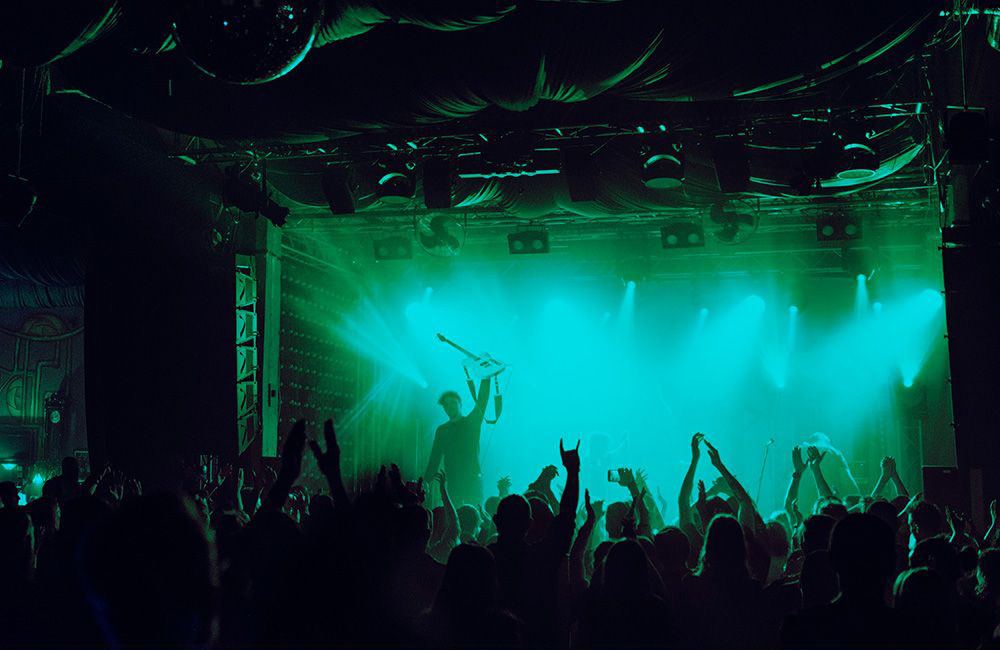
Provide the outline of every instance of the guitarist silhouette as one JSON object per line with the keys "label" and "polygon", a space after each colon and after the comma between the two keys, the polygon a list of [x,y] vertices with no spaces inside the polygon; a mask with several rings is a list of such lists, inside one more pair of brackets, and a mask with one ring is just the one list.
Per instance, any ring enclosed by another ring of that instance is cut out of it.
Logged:
{"label": "guitarist silhouette", "polygon": [[482,504],[482,479],[479,459],[481,427],[490,395],[490,380],[488,376],[480,381],[475,406],[468,414],[462,415],[462,400],[456,391],[444,392],[438,400],[449,420],[437,427],[424,479],[425,484],[433,480],[442,461],[446,472],[450,497],[456,506],[467,503],[478,506]]}

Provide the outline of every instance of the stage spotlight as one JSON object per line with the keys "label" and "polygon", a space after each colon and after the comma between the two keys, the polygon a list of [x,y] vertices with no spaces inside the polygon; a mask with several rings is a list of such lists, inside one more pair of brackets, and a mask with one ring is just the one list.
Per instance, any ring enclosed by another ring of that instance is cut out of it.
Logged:
{"label": "stage spotlight", "polygon": [[544,254],[550,252],[549,236],[547,230],[524,230],[508,234],[508,246],[510,254]]}
{"label": "stage spotlight", "polygon": [[822,241],[839,241],[860,239],[862,235],[861,222],[860,218],[840,213],[828,213],[817,218],[816,227],[817,240]]}
{"label": "stage spotlight", "polygon": [[712,149],[712,155],[717,180],[720,191],[726,193],[746,192],[749,186],[750,174],[749,158],[744,142],[738,138],[717,138]]}
{"label": "stage spotlight", "polygon": [[842,180],[866,180],[872,178],[878,170],[879,165],[877,153],[870,144],[859,142],[850,142],[843,145],[840,159],[836,176]]}
{"label": "stage spotlight", "polygon": [[325,170],[321,178],[321,187],[332,214],[337,215],[355,213],[354,191],[351,181],[349,168],[342,166],[333,166]]}
{"label": "stage spotlight", "polygon": [[667,249],[700,247],[704,247],[705,243],[704,229],[700,224],[693,222],[677,222],[661,227],[661,243],[663,248]]}
{"label": "stage spotlight", "polygon": [[795,305],[790,305],[789,310],[790,314],[797,314],[799,310],[799,308]]}
{"label": "stage spotlight", "polygon": [[714,203],[710,209],[710,219],[715,226],[711,231],[712,235],[719,241],[726,244],[737,244],[746,241],[756,230],[759,224],[759,215],[756,211],[746,212],[726,212],[724,203]]}
{"label": "stage spotlight", "polygon": [[235,207],[244,212],[255,212],[271,221],[275,226],[280,227],[286,224],[290,209],[275,202],[269,195],[264,186],[263,171],[244,173],[235,165],[226,170],[222,188],[223,205]]}
{"label": "stage spotlight", "polygon": [[670,144],[659,147],[655,150],[649,149],[644,149],[643,160],[642,179],[645,186],[651,189],[673,189],[681,186],[684,179],[684,160],[678,144]]}
{"label": "stage spotlight", "polygon": [[387,237],[375,240],[373,244],[374,258],[378,261],[383,261],[409,259],[413,258],[412,242],[410,237],[398,235],[394,235]]}
{"label": "stage spotlight", "polygon": [[384,204],[397,205],[405,204],[414,198],[415,182],[413,172],[414,166],[412,162],[406,161],[394,160],[380,164],[380,174],[378,178],[376,188],[376,195]]}
{"label": "stage spotlight", "polygon": [[980,164],[989,160],[989,134],[988,117],[984,109],[966,109],[953,112],[947,122],[946,137],[946,144],[949,150],[949,161],[953,164]]}
{"label": "stage spotlight", "polygon": [[423,161],[423,184],[424,204],[429,209],[446,209],[452,206],[452,166],[450,160],[443,158],[433,158]]}

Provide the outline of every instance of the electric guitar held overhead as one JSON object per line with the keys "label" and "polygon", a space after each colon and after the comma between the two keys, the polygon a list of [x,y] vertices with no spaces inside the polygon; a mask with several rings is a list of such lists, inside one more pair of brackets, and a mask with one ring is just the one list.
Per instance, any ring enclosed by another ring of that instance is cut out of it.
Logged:
{"label": "electric guitar held overhead", "polygon": [[507,370],[507,365],[485,353],[477,355],[447,338],[442,334],[438,332],[437,337],[440,341],[449,345],[465,355],[467,358],[464,364],[468,372],[480,380],[494,377]]}

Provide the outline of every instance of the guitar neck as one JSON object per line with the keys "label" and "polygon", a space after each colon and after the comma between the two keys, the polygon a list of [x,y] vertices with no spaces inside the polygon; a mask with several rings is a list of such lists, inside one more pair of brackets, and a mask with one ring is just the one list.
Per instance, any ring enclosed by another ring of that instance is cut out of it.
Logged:
{"label": "guitar neck", "polygon": [[439,339],[443,342],[447,344],[471,358],[478,358],[478,355],[474,354],[468,350],[447,338],[443,336],[439,335]]}

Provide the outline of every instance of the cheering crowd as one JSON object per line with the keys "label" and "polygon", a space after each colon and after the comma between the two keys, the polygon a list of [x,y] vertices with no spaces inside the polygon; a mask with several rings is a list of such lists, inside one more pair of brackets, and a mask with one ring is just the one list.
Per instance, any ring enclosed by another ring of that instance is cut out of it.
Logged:
{"label": "cheering crowd", "polygon": [[[0,577],[0,647],[203,647],[236,648],[294,646],[497,648],[516,647],[668,647],[689,648],[992,647],[1000,618],[1000,553],[994,501],[988,531],[976,531],[968,516],[909,495],[889,456],[882,461],[880,478],[871,495],[839,494],[824,474],[825,451],[813,445],[793,449],[785,507],[766,516],[727,467],[720,452],[700,433],[690,440],[690,461],[675,507],[650,493],[646,471],[620,469],[624,500],[607,504],[592,500],[580,480],[580,448],[559,446],[559,466],[549,465],[520,493],[504,477],[484,503],[453,503],[444,471],[428,483],[407,481],[393,464],[350,493],[345,487],[333,422],[328,420],[322,440],[307,441],[329,488],[309,496],[298,486],[308,435],[301,421],[288,434],[277,474],[246,487],[242,469],[228,472],[222,481],[188,480],[172,493],[143,494],[141,484],[106,468],[81,481],[75,460],[66,458],[61,474],[46,482],[40,497],[21,507],[13,483],[0,484]],[[709,487],[693,479],[703,454],[719,476]],[[819,495],[814,503],[801,500],[806,484]]]}

